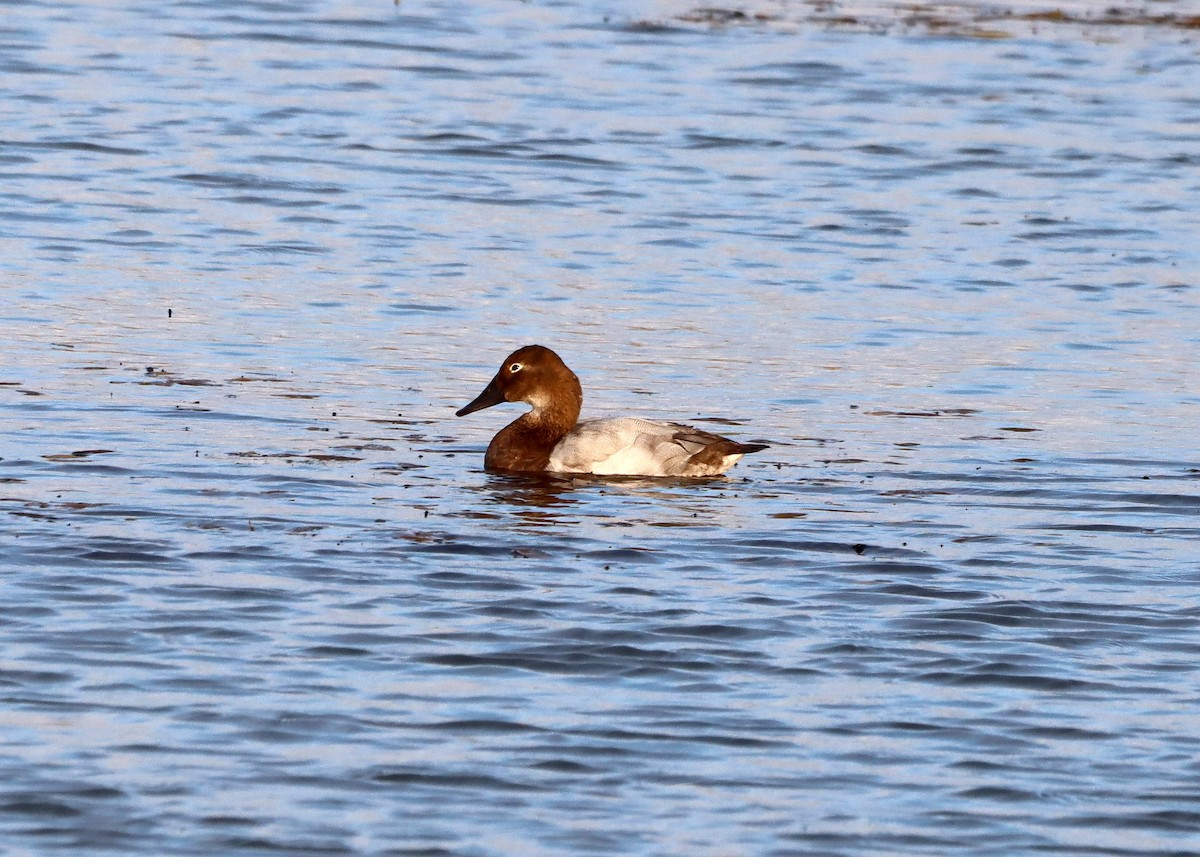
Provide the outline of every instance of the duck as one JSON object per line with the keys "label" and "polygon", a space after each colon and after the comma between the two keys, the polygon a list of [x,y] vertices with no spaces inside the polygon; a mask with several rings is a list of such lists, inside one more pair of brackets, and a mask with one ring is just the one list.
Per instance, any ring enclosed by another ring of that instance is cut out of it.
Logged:
{"label": "duck", "polygon": [[455,413],[460,417],[507,402],[529,404],[531,409],[498,432],[488,446],[484,459],[485,470],[499,472],[582,474],[603,476],[708,477],[723,475],[744,455],[767,448],[767,444],[739,442],[680,423],[654,421],[633,417],[605,418],[579,420],[583,399],[579,378],[552,349],[539,345],[528,345],[510,353],[480,395]]}

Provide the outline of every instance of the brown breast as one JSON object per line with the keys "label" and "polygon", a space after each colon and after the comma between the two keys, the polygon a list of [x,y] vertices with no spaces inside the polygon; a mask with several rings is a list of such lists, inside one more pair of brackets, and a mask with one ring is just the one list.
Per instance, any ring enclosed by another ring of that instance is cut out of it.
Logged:
{"label": "brown breast", "polygon": [[525,415],[503,429],[493,438],[485,454],[484,469],[526,472],[544,472],[548,465],[551,452],[561,437],[529,422]]}

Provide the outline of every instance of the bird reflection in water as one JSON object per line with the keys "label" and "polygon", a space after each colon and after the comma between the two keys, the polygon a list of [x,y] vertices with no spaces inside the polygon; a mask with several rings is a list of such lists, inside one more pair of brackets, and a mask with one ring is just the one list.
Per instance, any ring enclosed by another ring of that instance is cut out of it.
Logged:
{"label": "bird reflection in water", "polygon": [[[582,516],[593,517],[597,508],[597,494],[610,495],[612,500],[623,504],[627,514],[634,514],[640,507],[649,512],[660,507],[665,497],[670,500],[670,507],[695,518],[698,511],[704,521],[688,521],[690,525],[710,523],[708,503],[703,498],[726,487],[721,481],[703,478],[664,479],[648,477],[624,477],[539,473],[493,473],[477,488],[485,509],[479,517],[499,517],[497,507],[504,507],[503,515],[517,526],[538,528],[580,523]],[[608,508],[608,504],[601,502],[601,508]]]}
{"label": "bird reflection in water", "polygon": [[485,505],[508,507],[508,513],[516,516],[519,525],[540,527],[574,522],[576,518],[566,514],[581,501],[576,495],[582,481],[576,478],[544,473],[506,473],[489,475],[486,482],[480,486],[480,493]]}

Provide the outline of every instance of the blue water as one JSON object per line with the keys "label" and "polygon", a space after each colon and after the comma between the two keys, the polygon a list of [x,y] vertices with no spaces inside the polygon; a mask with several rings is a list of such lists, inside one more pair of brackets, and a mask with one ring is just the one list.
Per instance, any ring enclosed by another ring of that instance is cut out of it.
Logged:
{"label": "blue water", "polygon": [[[0,847],[2,855],[836,855],[1200,855],[1200,93],[1200,43],[1193,28],[990,21],[955,28],[827,23],[788,3],[725,22],[676,4],[542,2],[110,3],[4,3],[0,31]],[[515,346],[553,346],[584,381],[586,415],[638,413],[772,444],[715,481],[536,479],[484,474],[483,448],[516,407],[454,418]]]}

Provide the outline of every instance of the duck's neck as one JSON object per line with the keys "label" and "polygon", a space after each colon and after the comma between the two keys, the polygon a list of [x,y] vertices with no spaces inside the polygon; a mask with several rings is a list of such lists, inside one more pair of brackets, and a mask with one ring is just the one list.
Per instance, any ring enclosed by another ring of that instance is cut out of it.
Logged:
{"label": "duck's neck", "polygon": [[532,401],[533,409],[504,428],[493,438],[485,456],[485,468],[490,469],[518,471],[545,471],[554,447],[576,426],[582,403],[582,394],[576,380],[570,396],[559,396],[549,401]]}
{"label": "duck's neck", "polygon": [[552,442],[556,443],[574,428],[580,415],[582,403],[582,392],[577,379],[572,373],[571,378],[572,384],[564,390],[560,390],[556,396],[543,401],[531,400],[532,410],[520,417],[514,424],[521,423],[527,430],[555,438]]}

